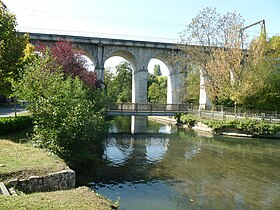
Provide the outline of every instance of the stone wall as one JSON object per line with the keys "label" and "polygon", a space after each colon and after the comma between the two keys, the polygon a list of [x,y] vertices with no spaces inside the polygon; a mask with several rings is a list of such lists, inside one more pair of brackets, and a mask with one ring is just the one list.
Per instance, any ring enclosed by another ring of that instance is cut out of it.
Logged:
{"label": "stone wall", "polygon": [[75,187],[76,176],[74,171],[70,169],[66,169],[68,170],[63,170],[58,172],[47,174],[49,175],[43,176],[30,176],[29,178],[20,180],[11,180],[6,184],[10,187],[14,187],[19,188],[24,191],[31,192],[44,192],[49,191],[64,190],[76,188]]}

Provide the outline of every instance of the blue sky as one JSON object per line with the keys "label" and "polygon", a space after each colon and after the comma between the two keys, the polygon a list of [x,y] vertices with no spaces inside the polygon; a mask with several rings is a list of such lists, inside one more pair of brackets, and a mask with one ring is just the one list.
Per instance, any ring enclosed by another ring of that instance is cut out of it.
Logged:
{"label": "blue sky", "polygon": [[[245,20],[245,26],[265,18],[268,33],[270,36],[280,33],[280,0],[191,0],[143,0],[139,1],[125,0],[46,0],[3,0],[10,10],[16,14],[19,27],[52,29],[80,31],[89,32],[117,34],[174,39],[178,39],[178,33],[184,30],[186,24],[190,22],[192,17],[195,17],[198,12],[207,6],[215,8],[221,13],[236,11],[242,15]],[[258,26],[251,31],[258,31]]]}
{"label": "blue sky", "polygon": [[[268,36],[272,36],[280,33],[280,0],[191,0],[141,0],[136,1],[128,0],[46,0],[2,0],[14,14],[16,14],[19,29],[33,30],[36,28],[46,32],[59,31],[63,34],[63,31],[70,31],[89,32],[95,35],[106,36],[118,38],[128,36],[140,39],[143,37],[156,37],[151,40],[165,41],[176,40],[178,37],[178,33],[184,30],[186,25],[191,22],[191,19],[197,15],[199,11],[206,7],[216,8],[218,12],[222,14],[235,11],[241,14],[245,21],[245,25],[249,25],[262,19],[266,20],[266,24]],[[247,31],[254,35],[258,35],[260,29],[258,25]]]}

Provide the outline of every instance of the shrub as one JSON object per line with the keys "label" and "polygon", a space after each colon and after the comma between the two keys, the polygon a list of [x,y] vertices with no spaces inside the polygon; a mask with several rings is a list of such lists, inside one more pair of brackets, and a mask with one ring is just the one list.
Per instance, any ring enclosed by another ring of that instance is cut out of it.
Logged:
{"label": "shrub", "polygon": [[29,116],[19,116],[17,117],[4,117],[0,118],[0,135],[7,134],[18,130],[24,128],[28,127],[32,125],[32,118]]}
{"label": "shrub", "polygon": [[100,98],[96,99],[96,95],[98,95],[100,90],[93,90],[84,85],[82,81],[77,77],[73,78],[69,76],[65,76],[56,63],[54,58],[48,54],[45,56],[35,58],[33,62],[28,65],[19,83],[15,85],[16,94],[21,98],[29,101],[27,108],[34,118],[34,133],[32,138],[34,145],[47,148],[65,160],[70,165],[89,158],[93,155],[93,150],[98,140],[102,138],[105,130],[105,120],[104,118],[105,110],[100,108],[105,106]]}
{"label": "shrub", "polygon": [[190,115],[181,115],[180,117],[180,121],[185,124],[188,124],[190,126],[194,126],[198,119],[196,116]]}

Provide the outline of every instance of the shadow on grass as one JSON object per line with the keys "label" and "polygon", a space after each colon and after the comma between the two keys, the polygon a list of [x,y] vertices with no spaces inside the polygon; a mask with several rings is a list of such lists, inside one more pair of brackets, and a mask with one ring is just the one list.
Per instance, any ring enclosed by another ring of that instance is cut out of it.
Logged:
{"label": "shadow on grass", "polygon": [[33,128],[31,125],[30,127],[21,129],[15,132],[8,134],[0,135],[0,140],[10,140],[16,143],[27,143],[29,140],[29,136],[32,134]]}

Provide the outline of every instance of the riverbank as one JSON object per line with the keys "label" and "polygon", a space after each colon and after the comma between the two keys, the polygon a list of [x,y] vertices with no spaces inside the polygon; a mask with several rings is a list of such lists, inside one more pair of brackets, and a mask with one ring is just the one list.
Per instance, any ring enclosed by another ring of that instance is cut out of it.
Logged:
{"label": "riverbank", "polygon": [[[63,160],[43,149],[35,148],[28,143],[15,143],[20,141],[21,134],[16,134],[8,136],[0,136],[0,182],[4,182],[10,190],[19,196],[9,196],[0,194],[0,200],[1,206],[5,209],[58,209],[111,209],[115,209],[116,207],[112,202],[97,194],[92,191],[87,187],[75,188],[75,172],[70,169]],[[54,191],[52,192],[38,192],[34,193],[34,191]],[[28,195],[22,192],[28,192]]]}
{"label": "riverbank", "polygon": [[229,136],[242,137],[252,138],[256,137],[280,139],[280,124],[270,124],[260,121],[252,120],[248,119],[240,120],[235,119],[233,120],[212,120],[202,119],[198,117],[191,115],[182,115],[175,119],[175,117],[149,116],[149,120],[155,121],[161,123],[169,123],[173,125],[180,125],[188,129],[191,129],[197,132],[204,133],[208,136],[213,134]]}

